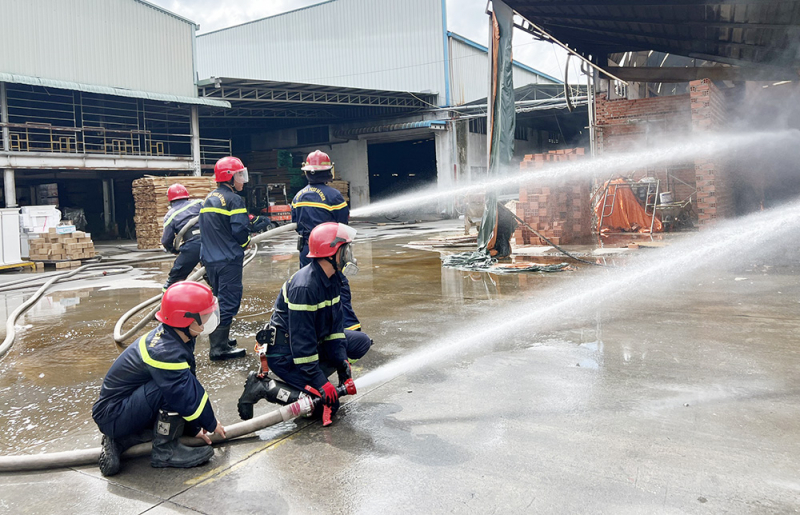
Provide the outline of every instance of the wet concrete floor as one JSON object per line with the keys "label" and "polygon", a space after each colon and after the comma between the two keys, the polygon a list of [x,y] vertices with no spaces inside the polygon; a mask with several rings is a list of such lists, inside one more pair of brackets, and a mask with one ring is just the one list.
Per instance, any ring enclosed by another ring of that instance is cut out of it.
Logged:
{"label": "wet concrete floor", "polygon": [[[643,283],[629,301],[606,308],[600,298],[594,316],[573,316],[568,310],[538,331],[520,330],[429,363],[424,356],[403,374],[372,385],[347,402],[330,429],[302,420],[268,428],[255,436],[217,447],[210,464],[189,470],[151,469],[147,458],[124,462],[121,474],[103,479],[96,466],[0,475],[0,513],[238,514],[251,513],[788,513],[800,511],[800,355],[796,343],[800,330],[800,261],[790,253],[768,260],[677,277],[669,290],[653,291]],[[43,298],[20,322],[18,341],[0,364],[0,451],[3,455],[61,451],[99,446],[99,434],[89,414],[105,372],[118,353],[111,336],[116,319],[130,307],[157,293],[170,265],[150,262],[121,278],[67,285]],[[442,269],[438,253],[405,247],[406,242],[459,232],[458,221],[411,226],[355,225],[366,238],[355,247],[362,271],[352,281],[354,307],[375,345],[355,369],[357,378],[425,347],[472,323],[501,328],[515,312],[510,306],[550,299],[544,292],[602,274],[624,274],[624,264],[650,250],[607,257],[623,267],[611,270],[579,265],[577,272],[499,275]],[[245,273],[245,298],[234,331],[248,352],[282,282],[298,268],[291,238],[267,246]],[[247,372],[257,367],[254,355],[235,363],[209,363],[206,343],[198,343],[198,373],[223,424],[238,421],[235,405]],[[19,293],[0,295],[4,316],[27,297]],[[257,416],[272,408],[262,401],[256,408]]]}

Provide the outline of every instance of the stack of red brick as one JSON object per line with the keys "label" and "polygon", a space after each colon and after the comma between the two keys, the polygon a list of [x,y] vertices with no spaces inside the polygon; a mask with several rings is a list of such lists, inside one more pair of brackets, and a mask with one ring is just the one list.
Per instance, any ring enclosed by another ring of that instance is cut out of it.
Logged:
{"label": "stack of red brick", "polygon": [[[591,235],[591,211],[590,206],[591,184],[589,179],[575,179],[551,183],[547,186],[537,186],[533,183],[521,182],[519,203],[517,205],[517,215],[537,231],[556,244],[577,243]],[[526,155],[521,164],[522,173],[528,170],[535,170],[545,167],[547,163],[559,163],[581,159],[585,153],[583,148],[550,151],[546,154]],[[547,244],[523,225],[519,225],[515,234],[517,245],[538,244]]]}

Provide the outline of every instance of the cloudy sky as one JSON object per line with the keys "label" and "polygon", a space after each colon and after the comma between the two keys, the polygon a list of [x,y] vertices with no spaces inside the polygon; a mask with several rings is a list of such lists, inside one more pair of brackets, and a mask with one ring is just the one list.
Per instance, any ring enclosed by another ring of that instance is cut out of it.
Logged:
{"label": "cloudy sky", "polygon": [[[200,24],[200,34],[319,3],[321,0],[230,0],[223,2],[216,0],[148,0]],[[563,79],[566,56],[566,52],[550,44],[537,41],[517,29],[514,36],[514,58],[519,61],[554,77]],[[488,22],[484,11],[487,0],[447,0],[447,16],[448,30],[452,31],[486,46],[488,38]],[[573,84],[578,74],[576,60],[572,59],[569,80]]]}

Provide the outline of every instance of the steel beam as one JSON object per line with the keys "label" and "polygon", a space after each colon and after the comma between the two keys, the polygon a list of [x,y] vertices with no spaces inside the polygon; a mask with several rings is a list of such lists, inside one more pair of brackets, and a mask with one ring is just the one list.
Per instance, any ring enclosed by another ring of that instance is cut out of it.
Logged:
{"label": "steel beam", "polygon": [[708,78],[715,81],[727,80],[732,81],[773,81],[796,80],[800,79],[797,72],[790,69],[783,69],[775,67],[722,67],[717,66],[713,67],[608,67],[604,69],[624,80],[631,82],[678,83]]}
{"label": "steel beam", "polygon": [[203,86],[199,89],[201,97],[219,99],[230,101],[238,101],[262,103],[284,103],[326,105],[369,106],[405,108],[421,108],[426,107],[430,104],[425,100],[411,95],[405,96],[391,96],[363,93],[350,93],[303,90],[264,88],[245,86],[233,86],[224,84],[219,87]]}
{"label": "steel beam", "polygon": [[57,169],[72,170],[116,170],[125,171],[129,170],[142,171],[154,170],[163,171],[183,171],[194,172],[193,158],[126,156],[114,156],[90,154],[73,154],[0,152],[0,168],[22,170]]}

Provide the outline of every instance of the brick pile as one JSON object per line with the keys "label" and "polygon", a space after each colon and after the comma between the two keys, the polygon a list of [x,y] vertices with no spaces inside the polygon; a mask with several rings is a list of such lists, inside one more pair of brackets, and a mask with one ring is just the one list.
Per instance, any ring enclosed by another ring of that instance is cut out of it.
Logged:
{"label": "brick pile", "polygon": [[164,217],[169,209],[169,202],[167,196],[167,191],[170,186],[176,183],[180,183],[186,187],[192,199],[203,199],[217,187],[213,177],[182,176],[172,177],[146,176],[132,182],[135,205],[135,214],[134,218],[138,249],[156,249],[160,247],[160,242],[163,231],[163,223]]}
{"label": "brick pile", "polygon": [[[695,172],[696,178],[698,223],[701,228],[707,226],[713,225],[718,218],[732,216],[734,211],[734,201],[731,175],[723,161],[718,158],[712,159],[697,158],[695,162]],[[691,113],[693,130],[698,135],[716,130],[723,126],[726,120],[727,114],[723,95],[710,79],[703,79],[690,82]]]}
{"label": "brick pile", "polygon": [[90,234],[79,231],[63,234],[57,234],[57,228],[50,228],[49,232],[29,241],[30,248],[29,259],[33,261],[57,261],[56,268],[66,268],[81,265],[80,260],[96,257],[96,251]]}
{"label": "brick pile", "polygon": [[[537,231],[557,245],[580,242],[591,235],[591,225],[592,221],[590,205],[591,184],[588,179],[574,179],[543,186],[522,182],[520,186],[520,196],[517,205],[517,215]],[[582,159],[585,153],[583,148],[551,151],[545,154],[526,155],[520,165],[522,171],[535,170],[545,167],[549,163],[557,163]],[[540,244],[547,244],[523,225],[519,225],[515,234],[517,245]]]}

